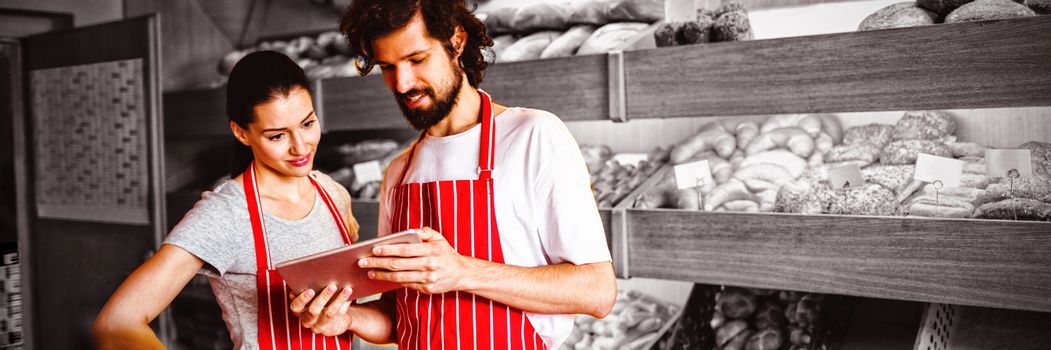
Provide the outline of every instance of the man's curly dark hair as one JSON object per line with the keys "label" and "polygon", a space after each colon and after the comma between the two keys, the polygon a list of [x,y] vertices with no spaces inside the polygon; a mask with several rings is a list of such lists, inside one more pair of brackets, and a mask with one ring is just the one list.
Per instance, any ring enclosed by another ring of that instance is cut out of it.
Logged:
{"label": "man's curly dark hair", "polygon": [[339,30],[348,42],[350,49],[350,55],[356,59],[355,66],[363,76],[371,71],[376,64],[371,44],[374,39],[387,35],[406,26],[416,14],[420,13],[430,36],[442,42],[446,51],[452,58],[457,53],[450,40],[458,27],[464,28],[467,38],[459,62],[467,76],[470,86],[477,88],[483,79],[484,72],[488,65],[486,55],[493,43],[487,33],[484,24],[474,16],[463,0],[354,0],[339,23]]}

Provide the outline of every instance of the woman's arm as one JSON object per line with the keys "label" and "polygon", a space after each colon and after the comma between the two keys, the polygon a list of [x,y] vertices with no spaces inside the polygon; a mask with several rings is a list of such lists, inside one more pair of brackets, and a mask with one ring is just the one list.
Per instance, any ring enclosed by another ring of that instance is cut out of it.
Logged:
{"label": "woman's arm", "polygon": [[164,349],[163,345],[149,326],[150,322],[166,308],[203,265],[203,261],[181,248],[170,245],[162,245],[161,249],[135,270],[114,293],[95,320],[93,332],[97,344],[100,349]]}

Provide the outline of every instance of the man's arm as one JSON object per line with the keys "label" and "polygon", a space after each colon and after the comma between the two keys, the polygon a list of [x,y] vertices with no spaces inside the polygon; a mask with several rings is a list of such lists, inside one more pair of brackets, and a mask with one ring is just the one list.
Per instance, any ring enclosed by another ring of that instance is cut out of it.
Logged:
{"label": "man's arm", "polygon": [[453,291],[466,291],[528,312],[552,314],[587,314],[600,318],[605,316],[611,311],[616,298],[616,284],[611,262],[577,265],[566,263],[535,267],[521,267],[490,262],[460,255],[448,243],[441,234],[429,228],[425,228],[420,231],[421,244],[405,244],[376,247],[373,252],[375,257],[360,260],[359,265],[366,268],[382,269],[390,271],[370,271],[369,276],[374,279],[392,281],[428,294],[437,294]]}

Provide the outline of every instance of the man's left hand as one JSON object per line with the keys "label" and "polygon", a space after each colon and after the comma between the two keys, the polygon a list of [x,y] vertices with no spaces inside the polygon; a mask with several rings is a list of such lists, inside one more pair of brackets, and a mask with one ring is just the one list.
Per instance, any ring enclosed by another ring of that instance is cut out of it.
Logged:
{"label": "man's left hand", "polygon": [[373,256],[359,260],[359,267],[379,270],[369,271],[369,278],[394,282],[427,294],[438,294],[463,289],[461,284],[468,270],[468,258],[461,255],[452,247],[442,234],[428,227],[419,230],[418,235],[422,242],[418,244],[401,244],[378,246],[373,249]]}

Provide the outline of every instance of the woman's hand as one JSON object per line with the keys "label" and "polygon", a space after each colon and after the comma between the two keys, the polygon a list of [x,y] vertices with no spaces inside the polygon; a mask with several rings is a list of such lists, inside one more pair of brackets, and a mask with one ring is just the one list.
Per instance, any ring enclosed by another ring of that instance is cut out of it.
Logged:
{"label": "woman's hand", "polygon": [[[302,326],[311,330],[316,334],[327,336],[337,336],[346,332],[354,322],[348,311],[352,301],[348,299],[352,293],[351,287],[346,287],[336,296],[337,289],[336,285],[329,285],[315,297],[315,291],[308,289],[297,296],[292,293],[290,307],[291,311],[299,318]],[[335,294],[335,299],[332,298]]]}
{"label": "woman's hand", "polygon": [[423,243],[415,244],[398,244],[379,246],[373,249],[374,256],[359,260],[359,267],[382,270],[369,271],[368,276],[373,279],[399,283],[409,288],[428,294],[438,294],[458,290],[465,290],[465,276],[470,272],[469,259],[459,254],[440,233],[428,227],[419,230],[419,237]]}

